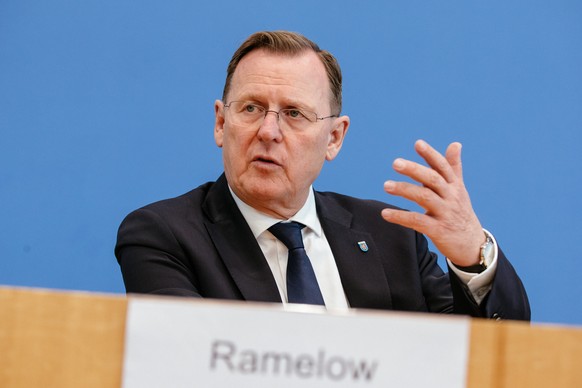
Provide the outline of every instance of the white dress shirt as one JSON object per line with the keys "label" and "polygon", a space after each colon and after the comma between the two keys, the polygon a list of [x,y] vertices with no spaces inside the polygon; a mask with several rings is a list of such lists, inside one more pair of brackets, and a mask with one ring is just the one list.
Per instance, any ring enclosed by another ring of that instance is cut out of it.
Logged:
{"label": "white dress shirt", "polygon": [[[313,190],[310,189],[308,199],[302,208],[292,217],[288,221],[296,221],[306,226],[302,230],[303,243],[307,254],[311,262],[326,308],[330,310],[346,310],[349,306],[343,288],[335,260],[317,215]],[[274,236],[268,229],[273,225],[282,221],[262,213],[251,207],[238,198],[231,190],[234,199],[243,216],[247,222],[261,249],[274,276],[283,303],[287,305],[286,273],[288,254],[288,248]]]}
{"label": "white dress shirt", "polygon": [[[302,230],[304,246],[313,268],[327,309],[332,310],[347,310],[349,306],[341,281],[335,260],[317,215],[315,200],[313,191],[310,187],[308,198],[302,208],[288,220],[283,221],[296,221],[306,226]],[[288,248],[274,236],[268,229],[273,225],[282,221],[260,212],[243,202],[229,187],[235,202],[249,226],[261,249],[274,276],[283,304],[287,305],[286,273],[288,254]],[[497,262],[497,243],[488,231],[484,231],[491,236],[494,242],[494,260],[486,270],[480,273],[468,273],[457,268],[449,261],[450,267],[467,286],[477,303],[481,302],[491,288]]]}

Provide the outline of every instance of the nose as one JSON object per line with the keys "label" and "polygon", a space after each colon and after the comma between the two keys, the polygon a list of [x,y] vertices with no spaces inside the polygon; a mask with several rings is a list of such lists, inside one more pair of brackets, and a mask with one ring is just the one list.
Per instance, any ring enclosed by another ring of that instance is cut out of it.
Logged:
{"label": "nose", "polygon": [[269,113],[274,113],[276,116],[277,121],[279,121],[280,118],[279,113],[278,111],[270,110],[266,110],[265,113],[265,117],[264,119],[266,120]]}
{"label": "nose", "polygon": [[[282,133],[279,124],[279,114],[277,111],[267,110],[265,113],[265,117],[259,128],[257,135],[261,141],[275,141],[279,142],[282,138]],[[269,115],[269,113],[274,113],[274,115]]]}

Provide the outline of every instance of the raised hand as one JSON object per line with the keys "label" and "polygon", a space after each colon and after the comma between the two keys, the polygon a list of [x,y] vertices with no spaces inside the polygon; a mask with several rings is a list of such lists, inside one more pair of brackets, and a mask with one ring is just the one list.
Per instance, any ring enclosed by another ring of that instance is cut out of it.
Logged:
{"label": "raised hand", "polygon": [[386,209],[382,210],[382,217],[387,221],[411,228],[429,237],[441,253],[447,257],[455,264],[461,266],[470,266],[478,263],[480,247],[485,241],[485,236],[480,223],[472,207],[470,199],[463,180],[461,157],[461,144],[456,142],[449,145],[444,156],[422,140],[418,140],[415,144],[415,150],[426,162],[428,166],[399,158],[393,162],[393,168],[399,173],[409,177],[421,185],[404,182],[390,181],[385,182],[384,188],[387,193],[411,200],[426,210],[425,214],[400,210]]}

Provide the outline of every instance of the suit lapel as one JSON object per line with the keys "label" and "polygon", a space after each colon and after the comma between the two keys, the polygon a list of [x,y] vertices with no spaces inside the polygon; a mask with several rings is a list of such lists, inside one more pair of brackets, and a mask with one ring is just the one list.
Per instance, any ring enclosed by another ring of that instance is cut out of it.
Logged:
{"label": "suit lapel", "polygon": [[[379,252],[371,234],[359,229],[357,225],[353,225],[353,216],[332,198],[324,196],[316,192],[316,203],[318,215],[336,262],[344,290],[351,307],[358,308],[391,309],[392,305],[390,291]],[[206,216],[204,222],[210,236],[221,258],[245,300],[271,302],[281,302],[278,289],[267,262],[246,221],[240,212],[229,191],[223,174],[209,191],[203,206]],[[357,244],[362,241],[366,242],[368,250],[364,252]]]}
{"label": "suit lapel", "polygon": [[280,294],[267,262],[246,221],[240,212],[229,191],[224,173],[209,191],[203,206],[206,216],[204,222],[209,234],[225,265],[245,300],[272,302],[281,302]]}
{"label": "suit lapel", "polygon": [[[358,229],[358,226],[353,224],[353,215],[345,209],[332,198],[316,193],[316,204],[319,218],[335,259],[346,296],[351,307],[358,308],[391,309],[392,305],[390,290],[381,259],[380,253],[377,248],[372,235],[367,232]],[[358,243],[365,242],[368,250],[362,249]]]}

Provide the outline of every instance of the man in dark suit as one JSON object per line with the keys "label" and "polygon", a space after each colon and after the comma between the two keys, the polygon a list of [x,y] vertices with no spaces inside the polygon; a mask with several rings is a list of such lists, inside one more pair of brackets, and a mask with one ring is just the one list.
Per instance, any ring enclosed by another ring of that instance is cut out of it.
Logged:
{"label": "man in dark suit", "polygon": [[[483,229],[473,210],[463,182],[459,142],[451,144],[443,156],[424,141],[418,141],[414,148],[429,166],[397,158],[392,165],[396,171],[417,181],[419,185],[390,181],[385,183],[386,193],[402,196],[417,203],[427,211],[423,214],[404,211],[376,201],[366,201],[337,194],[316,192],[311,188],[325,161],[334,159],[340,151],[350,120],[341,114],[341,71],[334,57],[303,36],[293,33],[280,31],[257,33],[248,38],[235,53],[229,65],[222,101],[215,101],[215,142],[222,149],[225,173],[215,182],[205,184],[179,197],[151,204],[130,214],[123,222],[119,231],[116,253],[128,292],[151,293],[225,299],[291,303],[321,303],[330,309],[365,308],[466,314],[489,318],[530,319],[527,296],[521,282],[490,233]],[[273,226],[298,226],[301,247],[291,247]],[[424,235],[428,236],[447,259],[449,275],[440,269]],[[316,299],[294,297],[302,286],[316,291]],[[299,272],[295,270],[295,260],[303,260]]]}

